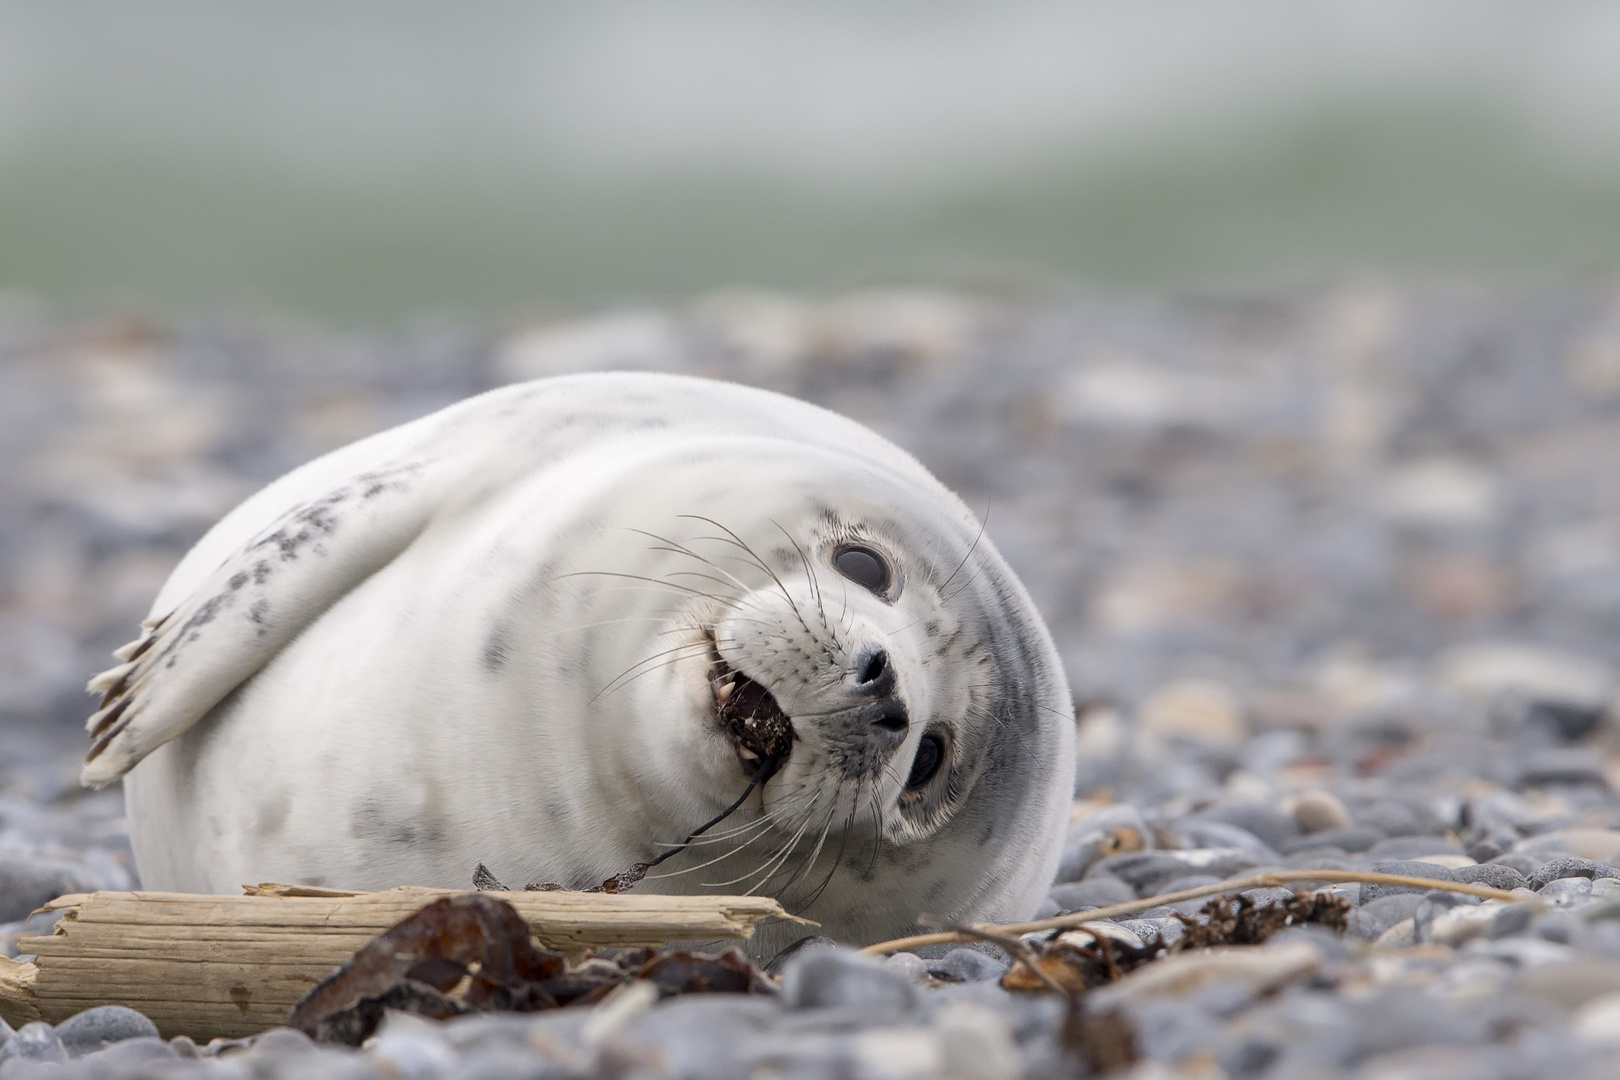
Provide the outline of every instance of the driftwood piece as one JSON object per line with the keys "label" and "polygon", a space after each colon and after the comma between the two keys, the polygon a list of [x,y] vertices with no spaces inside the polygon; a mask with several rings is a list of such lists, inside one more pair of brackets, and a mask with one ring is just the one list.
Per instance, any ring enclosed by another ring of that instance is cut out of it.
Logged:
{"label": "driftwood piece", "polygon": [[[286,1023],[290,1007],[371,939],[434,900],[457,891],[407,887],[369,894],[269,885],[250,888],[247,896],[103,892],[62,896],[45,908],[64,912],[52,935],[19,941],[19,950],[37,957],[31,964],[0,958],[0,1015],[14,1026],[37,1018],[55,1023],[91,1006],[121,1003],[146,1013],[165,1036],[239,1037]],[[555,891],[502,893],[543,945],[569,952],[609,946],[650,947],[670,942],[748,939],[757,925],[769,918],[793,918],[767,897],[703,897],[589,894]]]}

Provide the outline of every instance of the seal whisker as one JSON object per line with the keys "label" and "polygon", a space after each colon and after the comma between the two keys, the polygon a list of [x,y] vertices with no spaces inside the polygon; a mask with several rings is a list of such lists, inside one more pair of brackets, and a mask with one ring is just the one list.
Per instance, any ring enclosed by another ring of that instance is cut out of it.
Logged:
{"label": "seal whisker", "polygon": [[807,812],[802,823],[787,844],[760,869],[727,882],[713,883],[705,883],[710,887],[720,888],[734,885],[758,875],[763,875],[755,884],[745,891],[743,895],[752,895],[766,885],[789,859],[810,825],[811,817]]}
{"label": "seal whisker", "polygon": [[[675,876],[706,868],[736,856],[745,850],[766,833],[762,832],[758,835],[722,854],[699,865],[675,873],[668,876]],[[718,887],[736,883],[754,875],[755,871],[750,871],[740,877],[728,882],[716,883],[704,882],[703,887]],[[819,797],[821,793],[819,791],[812,793],[810,808]]]}
{"label": "seal whisker", "polygon": [[752,556],[761,568],[769,575],[783,595],[798,622],[812,640],[818,640],[806,621],[791,593],[779,576],[753,549],[734,532],[716,520],[699,515],[683,515],[708,523],[719,529],[729,537],[731,541]]}
{"label": "seal whisker", "polygon": [[958,565],[946,579],[936,590],[942,597],[946,589],[971,558],[985,534],[991,510],[991,501],[987,495],[986,510],[980,521],[980,527],[974,540]]}
{"label": "seal whisker", "polygon": [[801,864],[798,870],[782,884],[779,893],[785,896],[794,883],[810,873],[819,859],[824,848],[837,807],[835,799],[825,816],[815,845],[809,855]]}
{"label": "seal whisker", "polygon": [[713,561],[679,542],[645,530],[631,529],[631,532],[638,533],[659,542],[651,550],[686,556],[705,564],[722,574],[743,594],[749,590],[745,584]]}
{"label": "seal whisker", "polygon": [[686,658],[683,654],[688,650],[698,650],[699,654],[706,653],[709,648],[709,642],[706,640],[697,642],[687,642],[658,652],[639,661],[614,678],[590,699],[590,704],[610,693],[616,692],[636,679]]}

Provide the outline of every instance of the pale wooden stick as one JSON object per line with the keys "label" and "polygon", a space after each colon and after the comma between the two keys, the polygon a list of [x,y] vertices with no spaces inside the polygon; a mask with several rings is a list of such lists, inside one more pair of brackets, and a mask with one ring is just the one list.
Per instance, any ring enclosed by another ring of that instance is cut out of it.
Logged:
{"label": "pale wooden stick", "polygon": [[902,938],[869,945],[860,951],[871,954],[889,953],[938,944],[966,943],[985,939],[985,933],[1007,936],[1070,928],[1084,923],[1114,918],[1188,900],[1257,888],[1281,886],[1289,882],[1312,881],[1339,883],[1356,882],[1443,890],[1510,902],[1522,899],[1511,892],[1487,886],[1368,871],[1319,869],[1279,871],[1225,881],[1137,900],[1026,923],[1001,925],[979,924],[965,931],[945,931]]}
{"label": "pale wooden stick", "polygon": [[[283,886],[257,886],[247,896],[103,892],[60,897],[45,908],[64,912],[51,936],[20,940],[19,950],[37,956],[33,964],[0,961],[0,1015],[13,1024],[41,1018],[54,1023],[94,1005],[125,1004],[146,1013],[166,1036],[239,1037],[285,1023],[291,1005],[369,940],[451,890],[404,888],[361,894]],[[597,894],[554,891],[500,893],[525,919],[542,944],[574,953],[587,948],[659,946],[667,942],[747,939],[765,919],[793,919],[773,898]]]}

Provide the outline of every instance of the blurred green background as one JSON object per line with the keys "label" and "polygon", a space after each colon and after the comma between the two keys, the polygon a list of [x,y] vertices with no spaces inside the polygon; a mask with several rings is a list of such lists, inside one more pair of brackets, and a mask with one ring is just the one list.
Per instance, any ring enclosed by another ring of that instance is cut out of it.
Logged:
{"label": "blurred green background", "polygon": [[1057,280],[1128,290],[1249,288],[1368,272],[1418,276],[1608,276],[1620,267],[1620,5],[1582,0],[1345,0],[868,0],[699,0],[556,2],[379,0],[0,0],[0,289],[71,311],[131,305],[183,314],[232,306],[292,308],[335,320],[391,318],[421,310],[504,317],[686,296],[737,284],[823,292],[878,282],[936,281],[1012,290]]}

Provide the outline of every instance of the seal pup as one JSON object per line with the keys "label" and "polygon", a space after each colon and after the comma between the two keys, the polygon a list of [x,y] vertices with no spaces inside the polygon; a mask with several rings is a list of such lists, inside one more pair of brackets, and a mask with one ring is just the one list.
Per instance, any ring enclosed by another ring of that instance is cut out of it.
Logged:
{"label": "seal pup", "polygon": [[[736,812],[648,875],[643,892],[766,892],[842,941],[865,943],[915,931],[922,915],[949,922],[1026,919],[1045,895],[1059,858],[1072,784],[1073,706],[1055,647],[1030,598],[967,507],[908,454],[858,423],[782,395],[694,377],[617,373],[550,378],[498,389],[329,453],[270,484],[223,519],[181,560],[119,664],[90,683],[103,702],[88,724],[94,742],[81,779],[97,787],[124,777],[137,865],[149,889],[222,892],[265,879],[368,890],[406,884],[465,887],[479,862],[501,880],[586,887],[667,851],[742,795],[761,764],[744,733],[750,722],[791,731],[786,755]],[[786,926],[755,941],[757,951],[787,943]]]}

